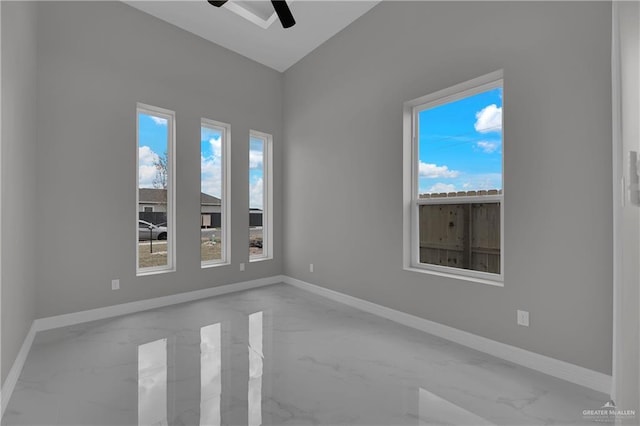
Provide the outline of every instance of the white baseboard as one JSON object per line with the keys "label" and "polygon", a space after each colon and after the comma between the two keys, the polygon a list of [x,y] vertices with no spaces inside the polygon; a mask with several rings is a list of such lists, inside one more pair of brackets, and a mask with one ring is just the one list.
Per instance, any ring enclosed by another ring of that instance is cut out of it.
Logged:
{"label": "white baseboard", "polygon": [[283,276],[273,276],[264,278],[225,285],[199,290],[121,304],[55,316],[37,319],[34,321],[35,331],[40,331],[72,325],[144,311],[157,308],[206,298],[260,287],[283,282],[285,277]]}
{"label": "white baseboard", "polygon": [[134,313],[156,308],[177,304],[264,286],[284,282],[284,276],[273,276],[265,278],[219,286],[205,289],[121,304],[67,314],[37,319],[33,323],[0,391],[0,420],[3,415],[13,392],[37,332],[72,325]]}
{"label": "white baseboard", "polygon": [[285,276],[283,281],[295,287],[309,291],[327,298],[361,310],[457,343],[519,365],[610,395],[612,388],[612,377],[608,375],[569,363],[476,335],[386,307],[293,278]]}
{"label": "white baseboard", "polygon": [[36,334],[35,324],[32,324],[15,359],[2,387],[0,393],[1,396],[0,401],[0,420],[4,414],[4,413],[20,375]]}

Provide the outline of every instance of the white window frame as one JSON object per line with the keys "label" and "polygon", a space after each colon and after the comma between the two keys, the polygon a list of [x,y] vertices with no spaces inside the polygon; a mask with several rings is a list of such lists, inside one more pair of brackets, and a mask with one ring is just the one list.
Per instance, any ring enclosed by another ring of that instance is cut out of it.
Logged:
{"label": "white window frame", "polygon": [[257,256],[249,256],[249,261],[253,262],[273,259],[273,176],[272,172],[273,156],[273,139],[272,135],[254,130],[250,130],[250,138],[256,138],[264,141],[263,174],[263,182],[264,186],[263,197],[263,215],[262,219],[263,235],[263,251],[261,255]]}
{"label": "white window frame", "polygon": [[206,127],[211,129],[218,130],[222,132],[221,148],[222,152],[222,179],[221,212],[222,216],[221,223],[221,259],[217,260],[209,260],[203,261],[201,256],[201,268],[215,267],[230,264],[231,208],[230,198],[231,192],[230,171],[231,167],[230,152],[231,128],[230,124],[206,118],[201,118],[201,128]]}
{"label": "white window frame", "polygon": [[[176,257],[175,251],[176,243],[175,200],[175,155],[176,127],[175,112],[167,109],[141,103],[137,103],[136,116],[136,182],[135,182],[136,194],[136,276],[142,276],[175,271]],[[167,265],[152,267],[140,267],[139,262],[138,221],[139,217],[138,213],[139,209],[139,149],[140,145],[139,136],[139,113],[151,115],[167,119],[167,132],[168,136],[167,159],[169,169],[167,187],[167,226],[168,230],[167,243]]]}
{"label": "white window frame", "polygon": [[[505,251],[504,238],[505,209],[504,184],[505,179],[504,168],[504,148],[502,156],[502,193],[497,195],[489,195],[441,198],[419,198],[418,162],[419,158],[418,123],[417,116],[421,111],[504,86],[503,69],[491,73],[407,102],[403,104],[403,215],[403,266],[405,270],[499,286],[504,286],[504,255]],[[427,204],[450,204],[500,202],[500,274],[444,266],[420,263],[419,258],[419,206]],[[502,142],[504,147],[505,139],[503,122],[503,131]]]}

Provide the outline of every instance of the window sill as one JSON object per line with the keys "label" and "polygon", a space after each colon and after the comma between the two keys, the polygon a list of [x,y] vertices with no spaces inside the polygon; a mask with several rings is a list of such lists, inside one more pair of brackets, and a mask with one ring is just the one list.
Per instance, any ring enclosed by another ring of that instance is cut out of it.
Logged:
{"label": "window sill", "polygon": [[227,266],[231,265],[231,262],[219,262],[217,263],[201,263],[201,269],[206,269],[219,267],[223,266]]}
{"label": "window sill", "polygon": [[273,260],[273,257],[271,256],[266,256],[262,257],[250,258],[249,261],[251,263],[260,262],[264,261]]}
{"label": "window sill", "polygon": [[430,269],[425,268],[421,268],[413,266],[403,267],[404,270],[417,273],[426,274],[449,278],[466,281],[479,283],[489,285],[496,287],[504,287],[504,283],[501,277],[497,277],[496,279],[488,279],[465,275],[453,273],[438,271]]}
{"label": "window sill", "polygon": [[175,267],[170,269],[159,269],[149,270],[137,271],[137,272],[136,276],[140,277],[141,276],[146,276],[162,274],[175,272],[176,271]]}

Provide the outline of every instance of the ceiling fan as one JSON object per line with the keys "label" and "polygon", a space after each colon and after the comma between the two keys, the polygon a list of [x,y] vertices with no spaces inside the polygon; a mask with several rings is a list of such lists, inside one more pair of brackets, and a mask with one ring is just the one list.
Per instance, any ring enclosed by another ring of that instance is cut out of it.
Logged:
{"label": "ceiling fan", "polygon": [[[284,29],[285,28],[289,28],[295,25],[296,22],[285,0],[270,0],[278,17]],[[207,2],[216,7],[222,7],[229,0],[221,0],[217,1],[211,0]]]}

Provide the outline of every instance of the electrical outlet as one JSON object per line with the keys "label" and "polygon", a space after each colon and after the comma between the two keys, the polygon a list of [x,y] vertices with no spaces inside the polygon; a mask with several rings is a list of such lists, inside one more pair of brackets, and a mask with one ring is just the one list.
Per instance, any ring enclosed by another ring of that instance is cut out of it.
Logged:
{"label": "electrical outlet", "polygon": [[309,270],[312,274],[314,271],[314,264],[312,263],[310,264],[309,265]]}
{"label": "electrical outlet", "polygon": [[240,263],[240,271],[245,271],[245,263]]}
{"label": "electrical outlet", "polygon": [[522,326],[529,327],[529,311],[517,310],[517,323]]}
{"label": "electrical outlet", "polygon": [[120,283],[119,279],[115,279],[111,281],[112,290],[118,290],[120,287]]}

